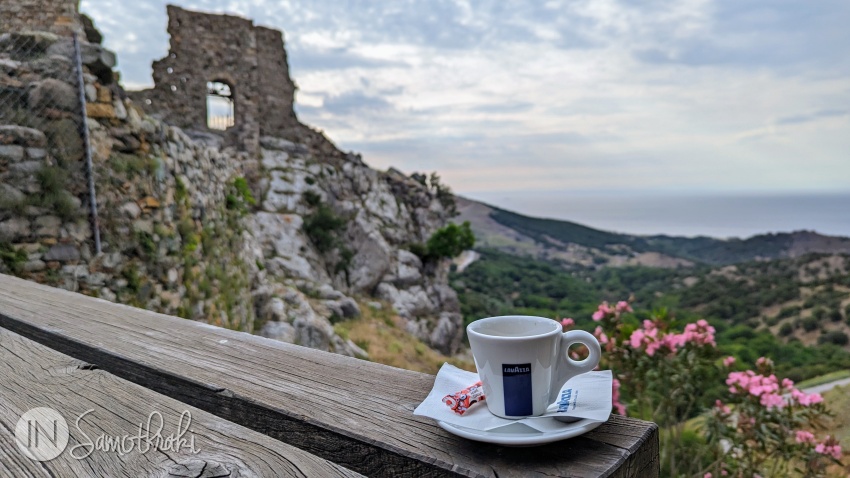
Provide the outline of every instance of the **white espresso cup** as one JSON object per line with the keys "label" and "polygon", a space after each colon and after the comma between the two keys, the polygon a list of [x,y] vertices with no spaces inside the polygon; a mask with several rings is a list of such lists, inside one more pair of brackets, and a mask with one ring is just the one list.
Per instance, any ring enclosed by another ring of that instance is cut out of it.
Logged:
{"label": "white espresso cup", "polygon": [[[477,320],[467,326],[468,337],[477,369],[483,385],[487,405],[491,413],[504,418],[515,419],[543,415],[548,405],[556,401],[561,388],[572,377],[593,370],[601,358],[601,348],[596,338],[588,332],[577,330],[562,332],[562,324],[548,318],[529,316],[501,316]],[[572,360],[567,354],[572,344],[584,344],[589,351],[588,357],[581,361]]]}

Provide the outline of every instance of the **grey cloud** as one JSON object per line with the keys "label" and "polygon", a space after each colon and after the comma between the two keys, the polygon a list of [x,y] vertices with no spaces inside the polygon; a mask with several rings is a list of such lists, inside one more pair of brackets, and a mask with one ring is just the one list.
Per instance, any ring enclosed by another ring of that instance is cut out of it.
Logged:
{"label": "grey cloud", "polygon": [[296,45],[290,48],[289,56],[291,66],[294,71],[339,70],[350,68],[384,68],[395,67],[409,68],[408,63],[369,58],[350,51],[346,48],[340,48],[325,50],[315,50]]}
{"label": "grey cloud", "polygon": [[483,113],[518,113],[527,112],[533,109],[535,105],[529,102],[510,102],[508,103],[493,103],[475,106],[470,109],[471,111]]}
{"label": "grey cloud", "polygon": [[850,115],[850,110],[846,109],[824,109],[812,113],[788,116],[780,118],[776,121],[776,124],[781,125],[789,125],[805,123],[816,121],[820,119],[845,116]]}
{"label": "grey cloud", "polygon": [[313,112],[319,110],[325,113],[340,115],[362,114],[365,112],[383,112],[393,110],[394,106],[388,101],[382,97],[374,96],[358,91],[355,91],[333,96],[325,96],[323,106],[319,108],[318,107],[300,106],[299,109],[306,112]]}
{"label": "grey cloud", "polygon": [[679,38],[671,42],[671,33],[664,25],[652,30],[645,39],[655,46],[644,46],[633,50],[634,57],[640,61],[653,64],[675,63],[692,66],[713,65],[726,65],[744,68],[769,67],[793,74],[800,72],[798,65],[829,65],[835,70],[850,71],[850,61],[841,45],[850,44],[850,30],[846,27],[850,18],[850,3],[839,0],[830,0],[815,2],[799,2],[792,0],[757,0],[751,1],[723,0],[713,4],[711,30],[708,34],[699,33],[687,38]]}

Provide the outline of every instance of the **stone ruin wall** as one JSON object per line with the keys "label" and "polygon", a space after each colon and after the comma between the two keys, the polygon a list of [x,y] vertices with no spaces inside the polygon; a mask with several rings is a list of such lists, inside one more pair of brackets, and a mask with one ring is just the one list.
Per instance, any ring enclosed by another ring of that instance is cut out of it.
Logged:
{"label": "stone ruin wall", "polygon": [[171,38],[169,56],[153,63],[154,88],[131,93],[131,97],[149,113],[160,117],[168,123],[193,131],[216,132],[207,127],[207,81],[219,81],[230,85],[234,104],[234,125],[224,132],[226,144],[236,146],[248,152],[258,152],[260,135],[284,137],[287,130],[298,126],[293,107],[295,87],[289,76],[286,56],[281,32],[256,26],[249,20],[240,17],[188,11],[174,6],[168,6],[168,32]]}
{"label": "stone ruin wall", "polygon": [[258,26],[255,30],[257,49],[257,73],[256,84],[259,95],[260,132],[261,136],[287,137],[287,131],[299,124],[293,108],[294,100],[295,86],[289,75],[287,55],[283,47],[284,43],[283,35],[280,31]]}
{"label": "stone ruin wall", "polygon": [[48,31],[59,34],[69,34],[74,31],[79,31],[79,25],[78,8],[79,0],[0,0],[0,33],[24,31]]}

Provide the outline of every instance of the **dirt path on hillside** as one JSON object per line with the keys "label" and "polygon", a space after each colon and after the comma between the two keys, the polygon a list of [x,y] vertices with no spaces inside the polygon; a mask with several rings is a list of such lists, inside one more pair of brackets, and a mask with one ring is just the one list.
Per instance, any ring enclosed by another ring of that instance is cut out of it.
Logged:
{"label": "dirt path on hillside", "polygon": [[831,382],[807,388],[803,389],[802,391],[809,394],[814,393],[818,393],[822,394],[832,389],[833,388],[850,384],[850,378],[844,378]]}

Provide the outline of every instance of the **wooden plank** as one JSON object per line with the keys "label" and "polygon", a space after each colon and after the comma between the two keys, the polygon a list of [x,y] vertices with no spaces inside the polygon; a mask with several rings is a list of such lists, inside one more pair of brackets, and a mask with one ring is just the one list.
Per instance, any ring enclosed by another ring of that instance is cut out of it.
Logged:
{"label": "wooden plank", "polygon": [[617,417],[585,436],[531,449],[515,449],[472,442],[446,433],[430,420],[412,415],[412,410],[425,398],[433,383],[432,376],[327,353],[103,301],[6,276],[0,275],[0,325],[58,350],[158,392],[247,427],[364,474],[378,476],[525,476],[536,473],[552,476],[657,476],[658,430],[653,423]]}
{"label": "wooden plank", "polygon": [[[84,476],[216,476],[220,477],[279,476],[362,476],[298,449],[127,381],[4,329],[0,329],[0,426],[0,476],[17,477]],[[60,413],[68,424],[70,435],[67,448],[57,457],[45,462],[30,460],[15,443],[14,431],[21,414],[35,407],[48,407]],[[164,440],[159,447],[127,441],[120,455],[117,450],[105,451],[96,445],[100,436],[110,437],[139,436],[140,430],[147,430],[150,418],[150,438],[182,437],[186,442],[168,445]],[[185,433],[181,436],[178,426],[182,416]]]}

